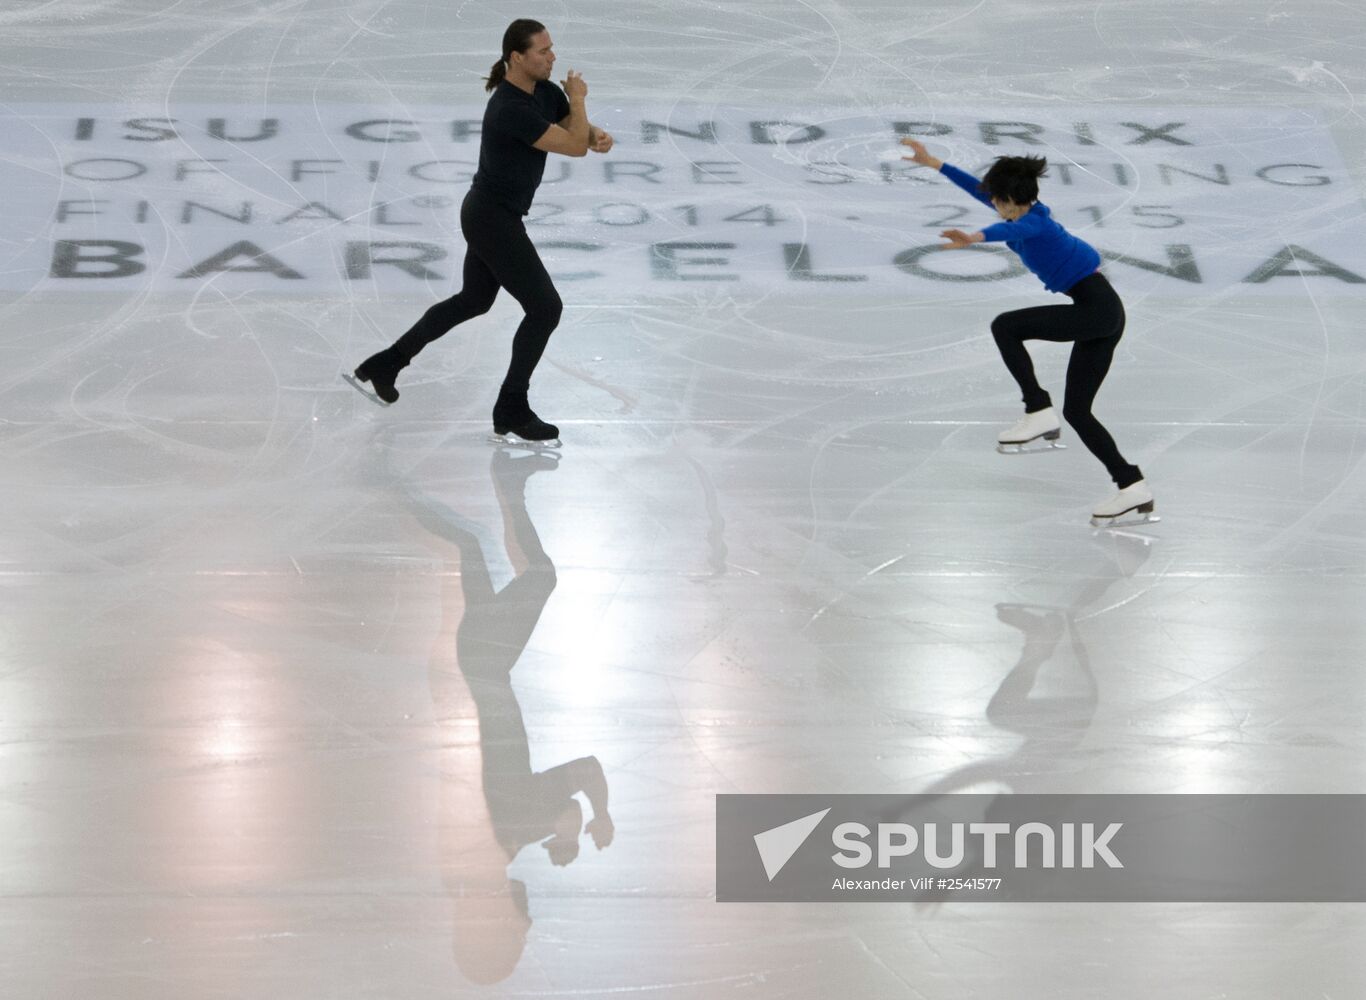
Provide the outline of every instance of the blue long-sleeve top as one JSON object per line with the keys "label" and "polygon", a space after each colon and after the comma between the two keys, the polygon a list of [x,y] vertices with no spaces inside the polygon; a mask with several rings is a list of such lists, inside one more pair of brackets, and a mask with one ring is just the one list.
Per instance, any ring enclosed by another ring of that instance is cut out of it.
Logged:
{"label": "blue long-sleeve top", "polygon": [[[985,242],[1003,242],[1018,255],[1026,267],[1042,280],[1049,292],[1064,292],[1097,270],[1101,262],[1100,256],[1094,247],[1070,233],[1061,225],[1052,219],[1050,210],[1042,202],[1035,202],[1026,214],[1014,221],[1002,221],[982,229]],[[953,183],[987,206],[994,208],[991,199],[981,190],[978,178],[944,161],[939,171]]]}

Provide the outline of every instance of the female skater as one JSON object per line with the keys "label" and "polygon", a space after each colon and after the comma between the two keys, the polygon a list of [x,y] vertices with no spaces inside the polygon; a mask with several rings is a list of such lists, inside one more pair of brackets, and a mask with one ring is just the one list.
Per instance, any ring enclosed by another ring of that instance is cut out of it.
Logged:
{"label": "female skater", "polygon": [[992,333],[1007,368],[1022,390],[1026,415],[998,437],[998,449],[1005,452],[1026,450],[1030,444],[1057,441],[1061,427],[1048,393],[1039,386],[1024,341],[1032,339],[1074,343],[1067,370],[1062,414],[1088,449],[1103,463],[1120,492],[1094,507],[1092,524],[1098,526],[1154,520],[1154,498],[1138,467],[1125,461],[1110,434],[1093,414],[1091,407],[1106,375],[1124,329],[1125,315],[1121,300],[1099,268],[1099,252],[1054,221],[1048,208],[1038,201],[1038,180],[1048,165],[1042,156],[999,157],[981,180],[929,154],[922,142],[906,137],[901,142],[912,149],[911,161],[937,170],[976,199],[993,208],[1004,220],[972,234],[954,228],[940,233],[954,249],[982,242],[1004,241],[1051,292],[1063,292],[1073,304],[1035,307],[1003,313],[992,322]]}
{"label": "female skater", "polygon": [[547,153],[578,157],[592,151],[606,154],[613,146],[612,137],[589,122],[585,108],[587,88],[581,76],[571,69],[562,90],[549,81],[555,60],[550,35],[539,21],[520,19],[511,23],[503,36],[502,53],[486,81],[486,91],[492,91],[483,120],[478,168],[461,207],[460,224],[467,246],[463,267],[463,287],[458,294],[431,307],[418,322],[392,345],[365,360],[347,380],[370,396],[358,383],[370,383],[376,398],[387,405],[399,399],[394,380],[420,350],[459,324],[489,311],[500,287],[508,290],[526,312],[513,340],[511,362],[493,410],[494,433],[501,442],[511,436],[529,442],[558,445],[559,429],[537,417],[527,399],[530,378],[561,315],[562,302],[522,223],[542,179]]}

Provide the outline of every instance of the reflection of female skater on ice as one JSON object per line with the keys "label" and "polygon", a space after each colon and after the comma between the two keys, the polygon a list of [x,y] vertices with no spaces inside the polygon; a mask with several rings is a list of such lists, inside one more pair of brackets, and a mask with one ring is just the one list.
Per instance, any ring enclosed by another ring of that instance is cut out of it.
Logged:
{"label": "reflection of female skater on ice", "polygon": [[[1104,537],[1105,563],[1083,576],[1086,584],[1067,605],[995,604],[996,620],[1020,633],[1022,644],[1017,660],[986,705],[986,719],[994,729],[1016,735],[1021,740],[1006,754],[975,759],[937,779],[920,794],[908,797],[883,814],[886,821],[918,825],[928,821],[1005,822],[1018,829],[1025,812],[1030,820],[1047,821],[1050,809],[1066,810],[1070,798],[1057,793],[1086,768],[1085,747],[1100,701],[1100,690],[1084,635],[1085,623],[1101,616],[1114,603],[1102,600],[1111,588],[1127,580],[1133,583],[1151,555],[1150,538],[1117,530]],[[940,874],[962,878],[998,876],[1000,870],[986,865],[979,838],[970,838],[962,865]],[[933,888],[915,898],[926,903],[949,901],[955,893]],[[1032,797],[1052,794],[1055,807]]]}
{"label": "reflection of female skater on ice", "polygon": [[1106,375],[1124,329],[1125,315],[1121,300],[1100,270],[1099,252],[1054,221],[1048,208],[1038,200],[1038,180],[1047,164],[1042,157],[999,157],[981,180],[929,154],[921,142],[910,138],[901,140],[915,154],[905,158],[937,170],[976,199],[995,209],[1004,220],[972,234],[955,229],[942,232],[952,249],[984,242],[1005,242],[1052,292],[1060,292],[1072,299],[1072,304],[1035,307],[1003,313],[992,322],[992,332],[1005,364],[1023,392],[1025,416],[997,438],[999,450],[1014,453],[1056,441],[1061,427],[1048,393],[1039,386],[1025,342],[1031,339],[1074,343],[1068,366],[1062,414],[1089,450],[1103,463],[1120,492],[1093,508],[1092,525],[1101,526],[1155,520],[1153,496],[1138,467],[1125,460],[1108,431],[1092,413],[1092,404]]}
{"label": "reflection of female skater on ice", "polygon": [[571,68],[562,90],[550,81],[555,59],[550,36],[541,23],[519,18],[506,29],[500,59],[494,64],[485,89],[493,91],[483,117],[478,168],[460,210],[460,226],[467,245],[463,268],[463,287],[458,294],[431,307],[397,342],[365,360],[347,380],[370,396],[359,383],[369,383],[376,399],[390,405],[400,397],[394,381],[421,349],[459,324],[489,311],[500,288],[505,288],[526,312],[513,340],[511,362],[493,410],[494,433],[505,442],[509,434],[524,441],[558,444],[559,428],[540,419],[528,405],[529,381],[561,316],[562,302],[522,223],[541,181],[548,152],[577,157],[592,151],[605,154],[613,147],[612,137],[589,122],[585,108],[587,85]]}

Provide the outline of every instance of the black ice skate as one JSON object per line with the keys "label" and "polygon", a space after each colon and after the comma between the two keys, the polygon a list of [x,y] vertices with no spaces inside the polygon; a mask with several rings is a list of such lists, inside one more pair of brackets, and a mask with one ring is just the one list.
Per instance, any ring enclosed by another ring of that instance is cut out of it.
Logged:
{"label": "black ice skate", "polygon": [[[350,375],[343,373],[342,377],[363,395],[378,405],[387,406],[397,401],[400,394],[394,385],[399,372],[405,366],[397,361],[391,353],[391,349],[385,349],[367,359]],[[368,382],[373,388],[373,392],[362,384]]]}
{"label": "black ice skate", "polygon": [[559,448],[561,444],[557,427],[542,420],[532,411],[526,401],[525,394],[511,395],[501,395],[493,410],[493,434],[489,439],[494,444],[537,448]]}

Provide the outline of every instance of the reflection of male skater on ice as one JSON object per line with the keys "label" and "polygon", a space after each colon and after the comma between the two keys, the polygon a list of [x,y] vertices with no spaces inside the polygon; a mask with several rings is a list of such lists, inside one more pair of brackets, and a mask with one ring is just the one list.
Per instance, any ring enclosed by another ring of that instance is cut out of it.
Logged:
{"label": "reflection of male skater on ice", "polygon": [[[481,545],[456,514],[435,503],[413,500],[413,515],[432,535],[456,546],[459,574],[444,573],[443,626],[429,676],[440,716],[459,713],[463,703],[461,680],[473,700],[478,721],[482,790],[499,851],[486,849],[487,836],[470,836],[468,816],[450,817],[442,848],[449,864],[448,883],[456,902],[455,955],[460,968],[474,981],[493,982],[508,976],[521,956],[530,922],[524,884],[507,878],[506,867],[525,845],[539,841],[555,865],[567,865],[579,855],[580,830],[586,830],[600,850],[612,842],[615,827],[608,811],[608,788],[600,761],[589,755],[538,773],[532,770],[527,732],[510,676],[557,584],[556,572],[528,515],[525,500],[526,480],[537,470],[555,468],[553,459],[537,454],[516,459],[499,449],[492,455],[491,472],[504,522],[505,545],[516,576],[503,589],[494,589]],[[582,792],[594,813],[585,827],[583,810],[575,796]],[[452,638],[459,676],[449,668]],[[486,848],[469,850],[476,839]]]}
{"label": "reflection of male skater on ice", "polygon": [[[535,20],[513,20],[504,33],[501,58],[493,64],[485,89],[492,92],[482,122],[478,168],[460,210],[460,226],[467,245],[461,292],[433,306],[392,345],[364,360],[347,380],[363,392],[387,405],[400,398],[395,382],[401,372],[425,346],[465,321],[488,312],[502,287],[516,300],[526,313],[513,338],[511,361],[491,416],[498,439],[558,444],[559,428],[540,419],[528,404],[529,381],[561,316],[562,302],[523,224],[543,175],[547,153],[581,158],[589,151],[606,154],[613,146],[612,136],[590,123],[584,106],[588,88],[579,73],[569,70],[562,90],[550,81],[556,57],[547,28]],[[370,383],[371,394],[360,383]]]}

